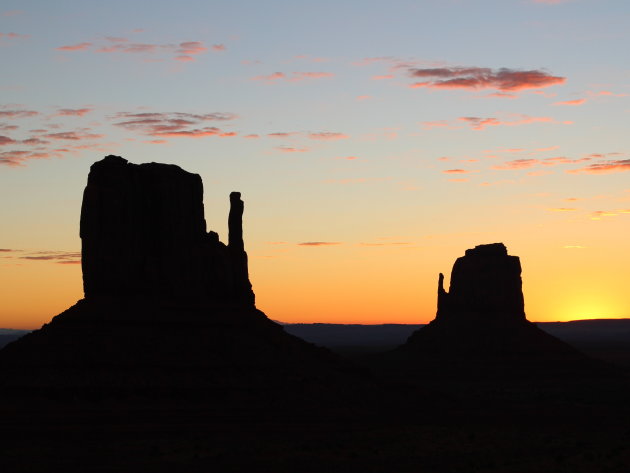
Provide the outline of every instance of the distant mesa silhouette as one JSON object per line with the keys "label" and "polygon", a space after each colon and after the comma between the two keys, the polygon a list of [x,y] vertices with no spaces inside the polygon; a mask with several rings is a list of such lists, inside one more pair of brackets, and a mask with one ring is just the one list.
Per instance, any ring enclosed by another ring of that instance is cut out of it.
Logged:
{"label": "distant mesa silhouette", "polygon": [[238,192],[230,193],[229,230],[228,245],[223,244],[215,232],[206,232],[201,178],[174,165],[154,163],[135,165],[118,156],[110,155],[92,165],[84,193],[81,214],[82,263],[85,297],[41,328],[8,345],[0,351],[0,392],[22,393],[57,390],[103,395],[142,391],[157,395],[182,391],[188,395],[260,398],[275,398],[279,392],[301,391],[305,397],[341,389],[353,380],[355,371],[326,349],[317,347],[289,334],[255,307],[255,298],[248,275],[247,255],[244,248],[242,220],[244,205]]}
{"label": "distant mesa silhouette", "polygon": [[398,354],[412,355],[416,359],[429,359],[454,360],[463,365],[474,359],[484,359],[493,363],[500,363],[510,360],[533,361],[580,360],[586,357],[572,347],[543,331],[526,319],[522,286],[520,261],[518,257],[509,255],[503,243],[480,245],[466,251],[464,256],[457,259],[452,269],[449,292],[444,291],[444,274],[439,274],[437,297],[437,314],[433,321],[413,333],[405,344],[397,349]]}

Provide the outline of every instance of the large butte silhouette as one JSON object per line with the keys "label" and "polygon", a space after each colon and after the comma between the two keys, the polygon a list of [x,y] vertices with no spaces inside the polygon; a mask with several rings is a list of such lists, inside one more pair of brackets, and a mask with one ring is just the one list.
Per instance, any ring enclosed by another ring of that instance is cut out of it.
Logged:
{"label": "large butte silhouette", "polygon": [[427,374],[442,376],[451,376],[454,370],[458,376],[486,376],[492,378],[507,376],[529,376],[567,374],[591,364],[588,358],[567,344],[543,331],[526,318],[522,288],[520,257],[510,255],[503,243],[479,245],[466,251],[464,256],[458,258],[452,268],[449,291],[444,290],[444,274],[439,275],[437,297],[437,311],[435,319],[412,334],[405,344],[384,357],[403,364],[407,369],[411,366],[427,370]]}
{"label": "large butte silhouette", "polygon": [[70,390],[75,393],[115,394],[136,393],[155,395],[179,393],[235,399],[242,397],[272,399],[280,392],[301,392],[306,398],[340,384],[339,379],[354,378],[346,365],[329,352],[288,334],[256,307],[248,272],[247,255],[244,248],[242,218],[244,205],[239,192],[230,193],[229,229],[228,244],[222,243],[215,231],[206,232],[201,178],[174,165],[152,163],[135,165],[120,157],[111,155],[92,165],[83,197],[80,228],[84,290],[85,297],[43,327],[8,345],[0,353],[0,387],[6,392]]}

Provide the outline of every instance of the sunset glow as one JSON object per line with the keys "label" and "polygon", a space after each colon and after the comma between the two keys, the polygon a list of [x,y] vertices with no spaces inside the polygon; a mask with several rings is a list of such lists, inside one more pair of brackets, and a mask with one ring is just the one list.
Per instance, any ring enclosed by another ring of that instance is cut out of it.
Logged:
{"label": "sunset glow", "polygon": [[207,226],[227,242],[228,194],[240,190],[245,201],[244,236],[257,304],[271,319],[289,322],[367,323],[426,323],[435,316],[438,272],[448,276],[455,260],[477,244],[503,242],[511,255],[520,256],[527,317],[535,322],[630,317],[630,149],[628,138],[630,87],[627,56],[629,4],[620,1],[492,0],[465,2],[457,0],[316,2],[131,2],[9,2],[0,7],[0,53],[4,71],[0,79],[0,183],[2,231],[0,235],[0,327],[37,328],[82,297],[79,226],[82,193],[91,164],[110,153],[136,163],[164,161],[203,177]]}

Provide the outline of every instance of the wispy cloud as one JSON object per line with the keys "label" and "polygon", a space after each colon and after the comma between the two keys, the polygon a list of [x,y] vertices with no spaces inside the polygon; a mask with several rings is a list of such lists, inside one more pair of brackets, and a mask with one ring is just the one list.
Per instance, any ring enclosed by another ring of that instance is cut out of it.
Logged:
{"label": "wispy cloud", "polygon": [[73,141],[86,140],[91,140],[101,138],[105,135],[100,134],[90,133],[89,134],[88,129],[79,129],[81,130],[65,132],[51,133],[44,135],[46,137],[55,140],[69,140]]}
{"label": "wispy cloud", "polygon": [[56,116],[77,116],[82,117],[88,113],[92,112],[94,110],[90,108],[82,108],[80,109],[59,109],[55,115]]}
{"label": "wispy cloud", "polygon": [[296,136],[300,134],[300,132],[274,132],[272,133],[268,133],[267,136],[271,138],[276,138],[285,139],[290,138],[294,136]]}
{"label": "wispy cloud", "polygon": [[59,51],[80,51],[89,49],[93,44],[89,42],[82,42],[82,43],[60,46],[56,48],[55,49]]}
{"label": "wispy cloud", "polygon": [[237,117],[235,114],[219,112],[200,114],[177,112],[120,112],[113,117],[115,126],[134,132],[153,137],[188,137],[195,138],[211,136],[228,137],[235,136],[236,132],[226,132],[215,126],[203,126],[205,122],[214,121],[223,122],[233,120]]}
{"label": "wispy cloud", "polygon": [[630,159],[623,159],[621,160],[611,160],[604,162],[594,163],[582,168],[565,171],[568,173],[575,174],[606,174],[613,173],[630,171]]}
{"label": "wispy cloud", "polygon": [[343,133],[337,132],[319,132],[315,133],[309,133],[308,137],[315,140],[335,140],[346,139],[350,137]]}
{"label": "wispy cloud", "polygon": [[460,117],[458,120],[465,122],[470,125],[471,128],[475,130],[483,130],[487,127],[492,126],[516,126],[537,123],[557,123],[552,117],[533,117],[525,115],[522,115],[512,120],[504,120],[493,117],[484,118],[480,117]]}
{"label": "wispy cloud", "polygon": [[275,148],[275,149],[284,153],[298,153],[309,152],[308,148],[298,148],[286,146],[280,146]]}
{"label": "wispy cloud", "polygon": [[324,72],[293,72],[289,73],[275,72],[268,75],[261,75],[250,78],[256,81],[274,82],[279,81],[298,82],[306,80],[324,79],[333,77],[334,73]]}
{"label": "wispy cloud", "polygon": [[515,92],[527,89],[538,89],[564,83],[566,78],[559,76],[554,76],[542,70],[518,70],[506,68],[495,69],[478,67],[458,67],[430,68],[408,68],[408,74],[415,79],[427,79],[410,85],[414,88],[459,89],[477,90],[482,89],[495,89],[505,92]]}
{"label": "wispy cloud", "polygon": [[583,98],[581,99],[570,100],[564,101],[560,101],[553,103],[553,105],[566,106],[579,106],[585,104],[587,99]]}
{"label": "wispy cloud", "polygon": [[515,170],[531,168],[540,162],[536,159],[515,159],[517,160],[508,161],[503,164],[499,165],[495,165],[491,167],[491,169],[498,170]]}
{"label": "wispy cloud", "polygon": [[305,242],[297,243],[298,246],[316,247],[323,246],[339,245],[343,243],[341,242],[336,242],[316,241],[308,241],[310,242]]}
{"label": "wispy cloud", "polygon": [[[106,36],[105,41],[97,42],[83,42],[59,46],[54,49],[64,52],[89,51],[97,53],[118,53],[136,55],[164,55],[169,56],[174,60],[186,62],[195,60],[195,56],[205,53],[209,48],[200,41],[187,41],[176,43],[167,44],[135,42],[131,42],[126,38],[120,37]],[[223,45],[215,45],[211,47],[213,51],[222,51],[226,49]]]}
{"label": "wispy cloud", "polygon": [[5,119],[28,118],[39,114],[39,112],[31,110],[23,110],[13,109],[11,110],[0,110],[0,118]]}
{"label": "wispy cloud", "polygon": [[465,174],[477,172],[477,171],[466,170],[462,169],[449,169],[447,170],[443,170],[442,173],[449,174]]}
{"label": "wispy cloud", "polygon": [[20,255],[15,257],[18,259],[36,261],[48,261],[60,264],[81,264],[81,252],[49,251],[40,251],[30,252],[18,250]]}
{"label": "wispy cloud", "polygon": [[607,210],[599,210],[591,213],[590,218],[593,220],[600,220],[607,217],[615,217],[624,214],[630,214],[630,209],[621,209],[613,211]]}

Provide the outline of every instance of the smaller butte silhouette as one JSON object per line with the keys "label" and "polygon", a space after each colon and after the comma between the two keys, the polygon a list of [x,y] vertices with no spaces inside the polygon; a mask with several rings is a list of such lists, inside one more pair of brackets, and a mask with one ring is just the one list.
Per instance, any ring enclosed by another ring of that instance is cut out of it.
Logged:
{"label": "smaller butte silhouette", "polygon": [[229,229],[228,244],[221,243],[217,233],[205,229],[202,178],[173,165],[151,163],[136,165],[118,156],[110,155],[92,165],[83,197],[81,213],[82,265],[85,297],[41,328],[6,346],[0,353],[0,393],[69,392],[74,396],[87,393],[99,396],[137,394],[156,396],[182,394],[210,399],[236,400],[240,398],[268,400],[298,390],[303,394],[302,400],[319,396],[353,381],[353,370],[331,353],[288,334],[255,306],[255,299],[249,279],[242,224],[244,205],[238,192],[230,193]]}
{"label": "smaller butte silhouette", "polygon": [[439,274],[437,297],[437,313],[435,319],[412,334],[405,344],[390,354],[404,363],[421,364],[435,371],[456,369],[465,375],[485,371],[491,376],[502,376],[513,370],[513,374],[523,375],[523,369],[532,371],[564,369],[569,365],[579,364],[588,359],[572,347],[538,328],[534,323],[528,321],[525,314],[520,261],[518,257],[509,255],[503,243],[479,245],[466,251],[464,256],[458,258],[452,268],[449,291],[444,290],[444,275]]}

